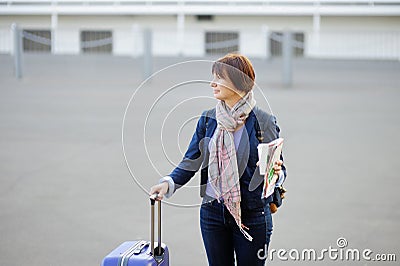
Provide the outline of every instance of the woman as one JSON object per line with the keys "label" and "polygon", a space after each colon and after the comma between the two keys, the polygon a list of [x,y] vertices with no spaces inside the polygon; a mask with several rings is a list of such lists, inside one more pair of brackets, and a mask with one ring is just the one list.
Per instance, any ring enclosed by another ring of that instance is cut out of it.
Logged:
{"label": "woman", "polygon": [[[228,54],[214,63],[212,67],[213,80],[211,84],[214,96],[218,101],[216,108],[203,112],[184,158],[171,174],[161,179],[159,184],[151,187],[150,194],[158,193],[160,201],[164,196],[169,197],[180,187],[186,184],[202,166],[201,173],[201,194],[203,201],[200,211],[200,221],[202,236],[209,264],[220,266],[234,265],[236,256],[237,265],[265,265],[264,251],[267,250],[272,232],[272,219],[269,205],[272,201],[271,197],[261,199],[263,177],[259,174],[257,146],[261,141],[268,142],[279,137],[279,128],[274,117],[257,108],[252,90],[254,85],[255,75],[252,64],[245,56],[237,54]],[[277,183],[281,184],[286,176],[286,172],[281,160],[274,165],[275,174],[280,175]],[[264,125],[264,131],[260,131],[260,124]]]}

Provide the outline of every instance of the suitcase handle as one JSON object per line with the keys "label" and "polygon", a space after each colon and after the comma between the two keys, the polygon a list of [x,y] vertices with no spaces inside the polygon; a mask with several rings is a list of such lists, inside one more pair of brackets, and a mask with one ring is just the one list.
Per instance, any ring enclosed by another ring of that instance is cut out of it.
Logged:
{"label": "suitcase handle", "polygon": [[158,254],[155,254],[154,241],[154,226],[155,222],[154,220],[155,212],[154,208],[155,202],[158,196],[158,194],[157,193],[150,196],[151,206],[151,235],[150,239],[151,243],[151,252],[153,256],[160,256],[162,255],[161,244],[161,200],[159,201],[158,206],[158,248],[157,250]]}

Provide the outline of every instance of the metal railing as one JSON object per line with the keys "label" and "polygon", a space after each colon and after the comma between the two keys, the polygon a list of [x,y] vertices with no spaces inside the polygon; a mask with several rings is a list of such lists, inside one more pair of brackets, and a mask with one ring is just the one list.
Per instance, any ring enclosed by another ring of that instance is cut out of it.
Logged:
{"label": "metal railing", "polygon": [[54,13],[70,15],[77,14],[176,14],[180,13],[189,14],[242,14],[299,15],[308,15],[317,13],[323,15],[400,15],[400,0],[355,0],[351,1],[347,0],[0,0],[0,14],[54,14]]}
{"label": "metal railing", "polygon": [[327,0],[1,0],[0,4],[5,5],[23,4],[34,5],[41,5],[45,4],[56,5],[72,4],[89,5],[105,4],[106,5],[124,5],[128,4],[137,5],[195,5],[225,4],[230,5],[366,5],[370,6],[377,5],[388,5],[399,4],[400,0]]}

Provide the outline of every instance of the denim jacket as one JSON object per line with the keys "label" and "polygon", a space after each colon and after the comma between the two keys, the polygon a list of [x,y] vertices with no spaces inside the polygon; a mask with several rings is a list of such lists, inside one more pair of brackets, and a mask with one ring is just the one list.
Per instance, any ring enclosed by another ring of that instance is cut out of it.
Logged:
{"label": "denim jacket", "polygon": [[[275,116],[269,114],[256,107],[250,113],[245,122],[245,129],[242,134],[237,152],[237,159],[240,178],[241,196],[241,208],[249,210],[264,208],[264,204],[272,201],[271,196],[264,200],[261,199],[264,177],[259,174],[259,169],[256,164],[258,160],[258,154],[257,147],[260,142],[267,143],[279,137],[280,130],[276,122]],[[196,130],[192,138],[184,157],[177,167],[169,175],[175,183],[175,190],[184,185],[192,178],[199,169],[201,170],[200,193],[201,198],[205,196],[207,182],[208,180],[209,142],[213,135],[217,126],[217,122],[215,116],[215,108],[203,112],[197,124]],[[286,178],[286,167],[282,165],[283,174]],[[281,154],[281,161],[283,159]]]}

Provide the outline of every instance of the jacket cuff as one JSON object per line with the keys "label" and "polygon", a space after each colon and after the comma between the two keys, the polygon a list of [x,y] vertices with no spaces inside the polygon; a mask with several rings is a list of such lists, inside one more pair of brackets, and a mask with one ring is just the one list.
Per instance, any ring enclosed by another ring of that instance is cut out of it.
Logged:
{"label": "jacket cuff", "polygon": [[279,174],[279,177],[275,185],[277,187],[281,186],[284,182],[285,180],[285,176],[284,171],[281,170]]}
{"label": "jacket cuff", "polygon": [[170,176],[164,176],[166,177],[162,177],[159,181],[159,183],[168,182],[168,190],[166,194],[164,195],[166,198],[170,198],[173,194],[175,190],[175,184],[173,180]]}

